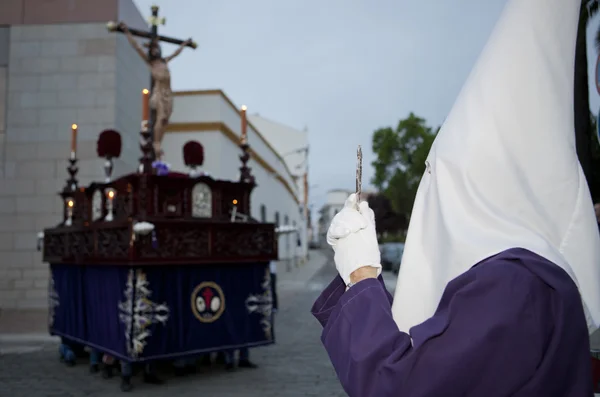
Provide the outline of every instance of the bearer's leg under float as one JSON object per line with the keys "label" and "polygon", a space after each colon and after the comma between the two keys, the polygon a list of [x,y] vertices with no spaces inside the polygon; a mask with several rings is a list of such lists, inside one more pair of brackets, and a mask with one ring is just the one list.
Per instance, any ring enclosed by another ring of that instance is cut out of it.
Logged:
{"label": "bearer's leg under float", "polygon": [[[238,367],[243,368],[257,368],[258,366],[249,360],[249,350],[250,349],[246,348],[239,349],[239,354]],[[234,369],[234,354],[235,350],[229,350],[224,352],[225,360],[225,369],[229,371]]]}
{"label": "bearer's leg under float", "polygon": [[[220,365],[225,364],[226,362],[225,353],[224,351],[220,351],[216,353],[215,360],[215,364]],[[210,360],[210,355],[208,355],[209,357]]]}
{"label": "bearer's leg under float", "polygon": [[90,349],[90,373],[97,373],[99,370],[99,366],[100,358],[102,357],[101,353],[94,349]]}
{"label": "bearer's leg under float", "polygon": [[[133,386],[131,382],[132,374],[133,376],[132,364],[127,362],[121,361],[121,390],[124,392],[128,392],[132,390]],[[152,365],[149,363],[144,365],[143,380],[145,383],[159,385],[165,383],[157,377],[153,369]]]}
{"label": "bearer's leg under float", "polygon": [[112,356],[104,354],[102,357],[103,367],[102,376],[105,380],[106,379],[112,378],[113,374],[113,368],[115,364],[115,360]]}
{"label": "bearer's leg under float", "polygon": [[223,352],[223,356],[225,365],[225,369],[229,371],[234,369],[234,350],[228,350]]}
{"label": "bearer's leg under float", "polygon": [[[208,353],[200,356],[199,361],[201,366],[209,366],[212,364],[211,359],[211,355],[212,354]],[[217,360],[216,358],[215,361]],[[218,358],[218,355],[217,356]]]}
{"label": "bearer's leg under float", "polygon": [[178,359],[173,362],[174,372],[175,376],[184,376],[186,375],[185,370],[185,359]]}
{"label": "bearer's leg under float", "polygon": [[174,374],[177,376],[183,376],[196,373],[196,357],[189,357],[187,358],[175,360],[173,364],[174,366]]}
{"label": "bearer's leg under float", "polygon": [[128,362],[121,361],[121,383],[120,387],[123,392],[128,392],[132,390],[133,386],[131,383],[132,371],[132,367],[131,363],[126,363]]}
{"label": "bearer's leg under float", "polygon": [[146,365],[145,363],[144,370],[143,379],[145,383],[159,385],[165,383],[160,379],[158,378],[151,363],[147,363]]}
{"label": "bearer's leg under float", "polygon": [[245,348],[241,348],[239,351],[239,356],[238,367],[243,368],[257,368],[258,366],[250,361],[249,358],[249,350],[246,346]]}
{"label": "bearer's leg under float", "polygon": [[61,362],[63,362],[67,365],[70,366],[74,366],[76,363],[76,358],[74,353],[66,341],[62,340],[60,345],[59,346],[59,353]]}

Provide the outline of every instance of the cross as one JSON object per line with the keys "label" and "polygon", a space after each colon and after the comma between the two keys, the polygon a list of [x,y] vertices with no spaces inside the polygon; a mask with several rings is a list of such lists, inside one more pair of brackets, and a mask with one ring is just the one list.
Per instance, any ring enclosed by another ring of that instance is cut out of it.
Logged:
{"label": "cross", "polygon": [[[357,149],[357,155],[356,178],[356,201],[357,207],[360,203],[360,199],[362,183],[362,150],[360,144]],[[359,209],[358,206],[357,209]]]}
{"label": "cross", "polygon": [[[150,41],[160,42],[164,42],[179,45],[183,44],[185,40],[178,39],[160,35],[158,33],[158,25],[163,25],[166,23],[166,19],[158,16],[159,7],[154,4],[151,8],[152,13],[149,22],[151,26],[150,32],[131,28],[129,28],[129,32],[134,36],[137,37],[150,39]],[[112,32],[124,33],[124,30],[119,25],[119,23],[109,22],[107,25],[108,30]],[[153,131],[153,126],[156,119],[156,112],[153,108],[150,113],[149,127],[151,132]],[[197,48],[197,44],[193,42],[185,46],[195,49]],[[154,86],[153,78],[151,76],[150,85],[150,92]],[[148,46],[147,55],[149,59],[150,57],[151,46]],[[150,139],[153,139],[153,134],[150,134]]]}

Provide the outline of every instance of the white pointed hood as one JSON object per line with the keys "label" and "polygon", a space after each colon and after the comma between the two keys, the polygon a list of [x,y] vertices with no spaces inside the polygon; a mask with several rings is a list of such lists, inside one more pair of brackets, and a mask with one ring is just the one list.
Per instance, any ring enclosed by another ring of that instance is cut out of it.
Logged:
{"label": "white pointed hood", "polygon": [[417,192],[392,310],[396,324],[405,332],[433,315],[447,283],[485,258],[511,248],[521,247],[536,253],[563,268],[579,286],[591,333],[600,321],[600,238],[589,191],[577,157],[575,148],[573,100],[575,45],[581,0],[509,0],[497,25],[433,145],[428,157],[428,165]]}

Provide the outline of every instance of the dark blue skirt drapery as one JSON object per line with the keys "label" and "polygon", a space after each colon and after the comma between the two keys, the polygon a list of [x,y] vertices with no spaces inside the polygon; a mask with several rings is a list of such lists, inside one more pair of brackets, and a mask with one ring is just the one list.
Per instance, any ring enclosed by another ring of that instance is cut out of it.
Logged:
{"label": "dark blue skirt drapery", "polygon": [[92,266],[52,264],[49,297],[50,314],[49,319],[50,333],[90,347],[129,362],[180,358],[209,352],[272,344],[274,340],[272,317],[273,298],[268,263],[245,264],[129,267],[104,265]]}

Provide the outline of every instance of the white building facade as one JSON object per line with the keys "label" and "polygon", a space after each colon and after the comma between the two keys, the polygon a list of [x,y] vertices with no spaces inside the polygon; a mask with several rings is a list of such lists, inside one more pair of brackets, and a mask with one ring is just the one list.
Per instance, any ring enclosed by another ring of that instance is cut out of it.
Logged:
{"label": "white building facade", "polygon": [[297,188],[300,205],[305,220],[303,224],[291,224],[298,227],[298,235],[301,239],[301,243],[303,250],[307,249],[312,237],[312,226],[310,221],[309,200],[309,142],[307,129],[302,130],[298,130],[278,122],[263,117],[257,114],[248,116],[250,121],[259,131],[262,135],[280,155],[291,174]]}
{"label": "white building facade", "polygon": [[90,0],[64,1],[30,0],[0,0],[0,308],[4,314],[13,309],[46,309],[48,302],[48,265],[42,262],[41,253],[36,250],[37,233],[45,228],[54,226],[62,220],[63,204],[57,193],[66,183],[72,123],[79,125],[77,152],[79,170],[77,177],[81,186],[104,179],[103,161],[96,156],[96,140],[102,129],[116,129],[121,132],[123,143],[121,158],[115,161],[115,176],[135,171],[140,154],[139,135],[141,108],[140,92],[150,82],[148,68],[121,34],[109,33],[105,27],[108,20],[120,20],[137,29],[148,29],[148,24],[131,0]]}
{"label": "white building facade", "polygon": [[[239,144],[241,136],[242,117],[238,107],[221,90],[175,92],[173,114],[162,144],[166,161],[170,163],[172,171],[189,172],[183,161],[183,146],[189,141],[198,141],[203,145],[205,154],[204,164],[202,170],[216,179],[239,181],[241,162],[239,157],[242,153]],[[308,250],[307,225],[301,187],[279,152],[250,118],[247,127],[248,142],[250,146],[251,158],[248,164],[257,184],[251,196],[251,216],[260,221],[297,227],[298,232],[281,235],[279,239],[279,259],[297,263],[306,258]]]}

